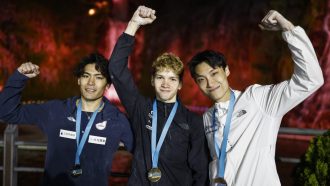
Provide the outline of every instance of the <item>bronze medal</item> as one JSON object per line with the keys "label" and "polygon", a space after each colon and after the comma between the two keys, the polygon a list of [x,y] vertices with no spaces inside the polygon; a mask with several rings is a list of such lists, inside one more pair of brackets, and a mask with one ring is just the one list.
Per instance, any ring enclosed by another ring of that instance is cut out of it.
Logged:
{"label": "bronze medal", "polygon": [[222,184],[223,185],[227,185],[227,183],[224,178],[220,177],[215,178],[213,179],[213,183]]}
{"label": "bronze medal", "polygon": [[153,168],[149,170],[148,173],[148,177],[149,181],[154,182],[158,182],[161,178],[161,172],[159,168]]}

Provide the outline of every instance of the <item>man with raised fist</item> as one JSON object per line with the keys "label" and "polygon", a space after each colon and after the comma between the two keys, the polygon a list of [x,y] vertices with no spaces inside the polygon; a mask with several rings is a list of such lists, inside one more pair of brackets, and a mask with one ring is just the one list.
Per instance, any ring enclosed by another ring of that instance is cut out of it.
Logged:
{"label": "man with raised fist", "polygon": [[40,104],[21,104],[21,94],[28,79],[36,77],[39,73],[39,67],[29,62],[22,64],[8,80],[3,90],[0,94],[0,119],[10,124],[35,124],[41,129],[46,136],[48,140],[44,174],[42,185],[71,186],[75,185],[84,186],[92,186],[90,185],[104,186],[108,185],[108,178],[114,152],[118,149],[119,143],[121,140],[129,150],[132,148],[132,135],[129,123],[125,116],[103,96],[105,90],[110,86],[111,82],[108,72],[107,65],[107,60],[101,54],[91,54],[83,59],[77,66],[75,73],[80,90],[81,95],[63,100],[53,100]]}

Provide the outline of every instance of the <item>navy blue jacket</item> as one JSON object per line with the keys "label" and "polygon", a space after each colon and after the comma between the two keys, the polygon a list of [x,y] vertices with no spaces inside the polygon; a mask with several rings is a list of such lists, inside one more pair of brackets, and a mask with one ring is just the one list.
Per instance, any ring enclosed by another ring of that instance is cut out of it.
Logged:
{"label": "navy blue jacket", "polygon": [[[130,151],[132,147],[132,134],[129,123],[125,116],[105,98],[103,100],[105,104],[103,108],[97,115],[80,157],[83,174],[77,178],[70,177],[69,170],[73,167],[75,160],[75,155],[77,147],[75,138],[70,137],[70,134],[75,133],[76,101],[79,97],[75,97],[64,100],[54,100],[41,104],[33,104],[21,105],[21,94],[26,82],[28,78],[17,71],[8,79],[8,80],[3,90],[0,94],[0,119],[11,124],[35,124],[43,131],[48,140],[43,185],[67,185],[92,186],[90,185],[104,186],[108,185],[108,177],[110,172],[113,155],[118,148],[119,141],[122,141]],[[91,113],[82,112],[81,130],[84,130],[88,122],[87,115]],[[80,136],[84,135],[81,131]]]}
{"label": "navy blue jacket", "polygon": [[[131,175],[129,179],[129,185],[136,186],[146,186],[150,185],[165,186],[186,186],[195,185],[202,186],[207,185],[208,179],[208,154],[206,140],[204,133],[202,117],[191,112],[183,106],[180,100],[178,108],[160,151],[158,166],[163,174],[158,183],[150,183],[147,178],[147,172],[152,168],[151,157],[151,136],[152,106],[153,99],[147,98],[140,94],[135,84],[130,71],[127,66],[128,62],[128,58],[133,48],[135,38],[124,33],[120,37],[113,51],[109,64],[109,69],[113,84],[127,112],[132,125],[133,132],[135,137],[135,146]],[[158,113],[157,130],[157,139],[158,139],[173,106],[173,103],[166,103],[158,101],[157,108]]]}

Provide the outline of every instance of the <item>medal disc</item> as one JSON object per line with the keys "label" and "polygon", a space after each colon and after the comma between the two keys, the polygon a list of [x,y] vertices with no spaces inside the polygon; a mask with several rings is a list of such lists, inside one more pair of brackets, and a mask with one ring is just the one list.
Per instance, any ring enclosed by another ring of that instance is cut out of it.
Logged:
{"label": "medal disc", "polygon": [[214,178],[213,181],[215,183],[226,185],[227,185],[227,183],[224,178],[220,177],[216,177],[218,178]]}
{"label": "medal disc", "polygon": [[159,168],[153,168],[149,170],[148,173],[148,179],[152,182],[158,182],[161,178],[161,172]]}
{"label": "medal disc", "polygon": [[77,177],[81,175],[82,175],[82,170],[80,166],[81,165],[75,165],[71,171],[69,172],[71,172],[71,176],[73,177]]}

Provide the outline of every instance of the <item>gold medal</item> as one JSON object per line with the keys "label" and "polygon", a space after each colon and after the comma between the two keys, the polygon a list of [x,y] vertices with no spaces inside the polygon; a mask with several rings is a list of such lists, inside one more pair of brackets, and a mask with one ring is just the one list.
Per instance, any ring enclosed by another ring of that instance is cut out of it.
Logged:
{"label": "gold medal", "polygon": [[161,172],[159,168],[153,168],[149,170],[148,173],[148,179],[152,182],[158,182],[161,178]]}
{"label": "gold medal", "polygon": [[223,185],[227,185],[227,184],[224,178],[220,177],[216,177],[218,178],[214,178],[213,181],[215,183],[222,184]]}

